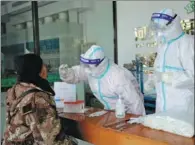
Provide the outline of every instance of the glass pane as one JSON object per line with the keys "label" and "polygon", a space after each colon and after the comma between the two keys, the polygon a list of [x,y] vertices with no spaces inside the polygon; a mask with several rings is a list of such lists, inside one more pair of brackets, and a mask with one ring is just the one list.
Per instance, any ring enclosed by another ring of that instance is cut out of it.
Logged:
{"label": "glass pane", "polygon": [[[114,56],[114,41],[113,22],[113,18],[112,1],[95,1],[81,0],[79,1],[66,1],[44,2],[39,2],[39,26],[40,48],[40,53],[42,58],[44,62],[48,66],[49,70],[48,79],[51,84],[56,81],[61,81],[59,77],[58,69],[61,64],[67,64],[71,67],[80,64],[80,55],[85,52],[91,45],[96,44],[104,47],[105,51],[105,55],[112,60]],[[10,87],[15,83],[16,79],[14,64],[13,60],[16,55],[33,52],[34,46],[33,39],[32,16],[32,12],[29,8],[29,11],[22,11],[11,16],[6,25],[7,29],[6,33],[1,36],[2,50],[1,48],[2,75],[2,87],[6,88]],[[77,85],[78,91],[77,90],[78,99],[84,99],[84,82]],[[89,85],[85,92],[92,94]],[[16,8],[19,4],[22,5],[28,6],[28,2],[24,3],[17,3]]]}
{"label": "glass pane", "polygon": [[[4,2],[1,6],[3,13],[2,11],[1,18],[1,33],[2,31],[1,36],[1,100],[1,126],[2,126],[1,130],[1,134],[2,136],[5,129],[6,123],[5,125],[6,119],[6,91],[16,83],[16,76],[14,62],[14,57],[18,55],[26,53],[25,52],[25,41],[26,43],[25,34],[25,23],[13,23],[16,21],[11,18],[16,18],[16,19],[20,18],[20,21],[23,21],[23,17],[19,17],[18,17],[19,13],[15,13],[16,15],[11,17],[8,13],[8,11],[3,11],[8,9],[8,4],[13,3],[12,5],[13,7],[17,7],[21,4],[25,4],[30,2],[26,1],[23,1],[23,3],[17,3],[19,2],[14,3],[14,1],[6,1],[8,2]],[[32,17],[30,14],[28,18]]]}

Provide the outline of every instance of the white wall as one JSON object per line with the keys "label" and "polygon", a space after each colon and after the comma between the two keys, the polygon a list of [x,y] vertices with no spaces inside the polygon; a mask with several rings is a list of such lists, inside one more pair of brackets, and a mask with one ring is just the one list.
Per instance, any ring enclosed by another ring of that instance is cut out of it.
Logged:
{"label": "white wall", "polygon": [[135,59],[135,54],[138,53],[145,53],[155,51],[154,49],[148,48],[137,48],[135,47],[135,43],[134,28],[144,26],[148,24],[152,13],[155,12],[159,11],[164,8],[171,8],[175,10],[181,17],[181,19],[183,19],[194,18],[194,14],[187,14],[186,10],[183,8],[190,2],[188,1],[118,1],[117,4],[117,16],[118,22],[117,20],[118,32],[118,60],[120,65],[131,62],[131,60]]}
{"label": "white wall", "polygon": [[83,22],[84,31],[84,35],[89,42],[94,42],[99,45],[105,48],[105,53],[109,58],[114,59],[114,40],[113,42],[114,36],[113,21],[112,2],[113,1],[95,1],[94,6],[91,10],[85,12],[80,15],[80,20],[82,24]]}

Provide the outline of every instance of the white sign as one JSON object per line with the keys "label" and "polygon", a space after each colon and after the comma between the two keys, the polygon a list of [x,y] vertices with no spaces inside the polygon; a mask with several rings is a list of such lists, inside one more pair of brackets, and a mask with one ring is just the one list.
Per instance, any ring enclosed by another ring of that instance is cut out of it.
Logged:
{"label": "white sign", "polygon": [[56,100],[60,99],[61,101],[66,102],[76,102],[76,85],[74,84],[68,84],[64,82],[54,82],[55,99]]}

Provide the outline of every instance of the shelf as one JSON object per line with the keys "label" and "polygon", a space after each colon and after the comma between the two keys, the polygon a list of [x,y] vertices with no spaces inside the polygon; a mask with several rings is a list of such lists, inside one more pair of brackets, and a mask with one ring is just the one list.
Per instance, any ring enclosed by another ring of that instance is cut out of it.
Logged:
{"label": "shelf", "polygon": [[150,71],[154,71],[154,67],[143,67],[143,71],[147,71],[145,70]]}

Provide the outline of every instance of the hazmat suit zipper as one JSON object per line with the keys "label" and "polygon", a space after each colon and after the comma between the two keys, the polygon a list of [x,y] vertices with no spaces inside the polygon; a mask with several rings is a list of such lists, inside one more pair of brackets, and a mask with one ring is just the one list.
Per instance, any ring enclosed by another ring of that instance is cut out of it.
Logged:
{"label": "hazmat suit zipper", "polygon": [[[166,60],[165,60],[168,49],[171,44],[175,41],[179,39],[184,36],[185,33],[183,31],[178,37],[169,41],[166,48],[164,52],[163,61],[162,71],[164,74],[166,67]],[[162,84],[162,91],[164,103],[163,106],[163,111],[166,111],[166,92],[165,94],[166,87],[164,82],[162,82],[161,86]]]}
{"label": "hazmat suit zipper", "polygon": [[95,77],[97,79],[98,83],[98,92],[97,93],[95,92],[92,93],[99,95],[100,100],[102,101],[106,108],[106,109],[110,110],[111,108],[109,104],[107,104],[109,103],[105,101],[104,97],[101,92],[101,86],[100,88],[101,83],[100,85],[100,80],[104,77],[109,70],[110,66],[110,65],[109,61],[106,69],[104,73],[98,77],[97,78]]}

